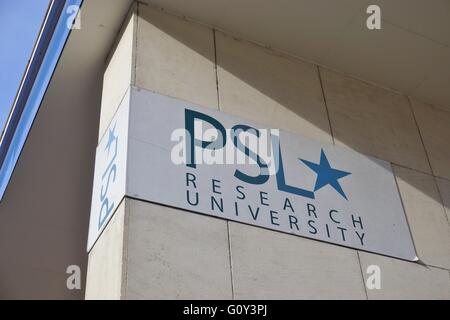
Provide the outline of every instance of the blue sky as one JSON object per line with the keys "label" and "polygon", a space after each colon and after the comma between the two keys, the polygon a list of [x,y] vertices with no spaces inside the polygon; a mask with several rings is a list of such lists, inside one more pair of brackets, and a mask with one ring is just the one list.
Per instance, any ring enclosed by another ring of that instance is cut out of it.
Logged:
{"label": "blue sky", "polygon": [[8,115],[24,72],[40,28],[43,19],[46,12],[49,0],[0,0],[0,41],[1,45],[0,54],[0,134],[4,127]]}

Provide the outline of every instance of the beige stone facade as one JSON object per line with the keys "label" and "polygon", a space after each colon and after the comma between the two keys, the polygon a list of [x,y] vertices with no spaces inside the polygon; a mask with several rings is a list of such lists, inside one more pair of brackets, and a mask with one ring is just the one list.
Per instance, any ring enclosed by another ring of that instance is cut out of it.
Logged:
{"label": "beige stone facade", "polygon": [[[448,145],[450,138],[450,110],[422,103],[414,98],[381,88],[261,46],[139,3],[134,6],[112,51],[104,77],[99,138],[103,135],[129,85],[138,87],[214,109],[275,128],[279,128],[323,142],[341,146],[391,162],[420,263],[408,262],[232,222],[194,214],[186,215],[175,209],[126,198],[119,208],[89,255],[86,298],[156,299],[317,299],[450,298],[450,155]],[[382,278],[380,290],[370,290],[365,286],[368,265],[380,265]]]}

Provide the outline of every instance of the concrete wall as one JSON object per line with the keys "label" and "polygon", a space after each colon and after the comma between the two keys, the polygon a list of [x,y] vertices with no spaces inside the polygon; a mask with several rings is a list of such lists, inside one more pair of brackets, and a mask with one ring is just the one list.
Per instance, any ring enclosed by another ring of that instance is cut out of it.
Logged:
{"label": "concrete wall", "polygon": [[[412,98],[350,78],[335,72],[242,40],[205,26],[138,4],[133,10],[120,41],[113,51],[110,63],[105,73],[99,136],[103,134],[129,84],[212,108],[263,124],[355,150],[391,162],[414,241],[421,263],[408,262],[205,216],[184,214],[180,210],[130,199],[125,200],[90,254],[87,298],[215,298],[222,299],[347,298],[352,299],[405,298],[450,298],[450,154],[447,143],[450,139],[450,109],[424,104]],[[374,264],[381,266],[382,290],[368,290],[365,285],[367,267]],[[112,277],[101,277],[106,272]]]}

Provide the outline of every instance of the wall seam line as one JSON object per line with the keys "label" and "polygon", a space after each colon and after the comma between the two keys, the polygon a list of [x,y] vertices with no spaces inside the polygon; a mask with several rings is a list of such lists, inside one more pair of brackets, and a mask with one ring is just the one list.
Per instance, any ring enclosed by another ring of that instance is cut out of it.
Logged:
{"label": "wall seam line", "polygon": [[390,165],[393,174],[396,187],[397,191],[402,207],[405,218],[408,228],[411,238],[416,256],[419,259],[418,262],[422,262],[419,257],[418,254],[417,249],[414,238],[410,223],[408,217],[406,209],[404,203],[403,197],[401,193],[400,188],[398,184],[398,178],[396,173],[393,167],[392,162]]}
{"label": "wall seam line", "polygon": [[[227,219],[226,223],[227,229],[228,257],[229,259],[230,274],[231,290],[231,297],[233,301],[235,298],[234,289],[233,268],[232,259],[231,244],[230,227],[230,223]],[[214,58],[215,72],[216,83],[217,101],[217,105],[219,112],[220,110],[220,101],[219,88],[218,73],[217,54],[216,31],[213,27],[212,31],[213,33]]]}
{"label": "wall seam line", "polygon": [[316,67],[322,94],[324,104],[327,116],[327,118],[330,130],[330,133],[332,140],[333,145],[335,145],[335,139],[332,126],[330,114],[326,98],[324,89],[321,75],[320,71],[320,67],[317,65],[315,65]]}
{"label": "wall seam line", "polygon": [[380,159],[382,160],[390,162],[392,165],[406,169],[430,176],[434,177],[434,175],[432,173],[423,171],[418,169],[407,166],[399,163],[384,159]]}
{"label": "wall seam line", "polygon": [[376,158],[377,157],[371,156],[373,157],[377,159],[389,162],[393,165],[398,167],[410,170],[421,174],[428,175],[428,176],[444,180],[448,182],[450,182],[450,179],[440,176],[435,175],[429,172],[427,172],[414,168],[401,164],[398,163],[393,161],[380,158]]}
{"label": "wall seam line", "polygon": [[366,298],[366,300],[369,300],[366,286],[365,281],[363,270],[360,257],[359,252],[360,251],[356,250],[358,261],[360,269],[360,271],[362,279],[364,290]]}
{"label": "wall seam line", "polygon": [[435,185],[437,189],[438,196],[441,203],[441,206],[443,210],[443,213],[450,227],[450,219],[448,215],[447,214],[445,205],[443,196],[441,192],[441,190],[437,181],[437,177],[435,176],[433,176],[433,180]]}
{"label": "wall seam line", "polygon": [[445,267],[438,266],[431,264],[423,262],[425,267],[438,269],[440,270],[449,271],[450,273],[450,269],[449,269]]}
{"label": "wall seam line", "polygon": [[[121,291],[121,300],[126,300],[128,295],[128,266],[129,262],[128,255],[129,233],[129,222],[130,208],[128,207],[132,204],[128,201],[125,195],[124,200],[125,211],[123,238],[123,244],[122,253],[123,251],[122,261],[125,262],[125,268],[122,269],[122,276],[123,278],[122,283],[123,287]],[[137,67],[138,45],[138,34],[139,12],[139,8],[140,2],[136,1],[135,13],[133,29],[133,44],[132,44],[134,51],[132,54],[132,69],[133,73],[132,78],[132,86],[136,86],[137,72]],[[130,105],[131,103],[131,90],[129,87],[130,93]],[[127,165],[126,172],[128,168],[128,158],[127,160]]]}
{"label": "wall seam line", "polygon": [[445,209],[445,205],[443,199],[439,186],[437,182],[436,175],[434,171],[433,170],[428,152],[426,148],[422,133],[419,126],[412,104],[411,98],[408,95],[407,98],[413,118],[419,134],[420,139],[422,143],[427,160],[430,167],[431,172],[433,179],[434,184],[437,190],[438,195],[443,212],[444,215],[449,226],[450,226],[450,221]]}
{"label": "wall seam line", "polygon": [[220,112],[220,102],[219,87],[218,72],[217,53],[216,33],[216,31],[213,27],[212,32],[213,30],[213,36],[214,54],[215,73],[216,85],[217,99],[217,103],[218,109]]}
{"label": "wall seam line", "polygon": [[230,269],[231,287],[231,292],[232,300],[235,300],[234,284],[233,271],[232,255],[231,248],[231,243],[230,228],[229,221],[226,221],[227,227],[228,245],[229,259]]}
{"label": "wall seam line", "polygon": [[430,158],[425,144],[422,133],[415,114],[414,109],[412,106],[412,104],[411,100],[409,96],[406,96],[406,97],[408,101],[409,107],[412,114],[415,125],[418,131],[419,137],[421,141],[422,146],[424,150],[425,155],[427,160],[427,162],[430,168],[431,172],[431,173],[434,177],[435,175],[433,168],[431,164]]}
{"label": "wall seam line", "polygon": [[433,178],[433,180],[435,185],[437,189],[438,196],[441,203],[441,208],[442,206],[444,217],[445,215],[446,220],[450,227],[450,223],[449,216],[447,214],[445,207],[443,196],[442,197],[441,191],[438,184],[437,179],[434,175]]}

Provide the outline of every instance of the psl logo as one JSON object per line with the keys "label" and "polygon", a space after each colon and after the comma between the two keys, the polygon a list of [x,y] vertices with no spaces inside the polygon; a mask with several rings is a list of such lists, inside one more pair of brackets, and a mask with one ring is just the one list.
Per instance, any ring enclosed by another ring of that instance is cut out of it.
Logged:
{"label": "psl logo", "polygon": [[105,149],[107,158],[109,159],[108,164],[105,170],[102,174],[101,179],[101,185],[100,200],[101,204],[98,223],[98,230],[100,230],[104,223],[110,215],[114,207],[114,202],[109,200],[108,193],[111,183],[114,183],[116,179],[117,169],[116,159],[118,151],[118,137],[115,133],[116,124],[108,130],[108,140]]}
{"label": "psl logo", "polygon": [[[230,130],[226,130],[222,124],[216,119],[206,114],[187,109],[185,109],[185,135],[184,144],[182,147],[185,156],[183,159],[187,167],[196,168],[197,164],[197,149],[209,152],[216,152],[229,147],[230,142],[233,148],[242,152],[246,157],[250,159],[259,166],[260,172],[258,175],[250,175],[237,169],[234,174],[235,178],[250,184],[259,185],[266,183],[271,175],[269,168],[269,161],[263,159],[260,153],[253,147],[242,143],[241,135],[251,135],[258,140],[263,138],[262,130],[243,124],[234,125]],[[348,200],[346,194],[338,181],[352,173],[333,168],[328,159],[323,148],[320,153],[320,158],[318,163],[302,158],[298,158],[299,165],[303,165],[307,167],[316,174],[316,179],[313,191],[286,184],[281,148],[279,136],[272,132],[269,136],[273,166],[275,169],[275,174],[278,190],[311,199],[315,199],[315,192],[327,186],[331,187],[345,199]],[[198,137],[198,132],[197,127],[201,127],[202,123],[212,127],[215,134],[209,136],[209,139]],[[173,159],[174,151],[172,154],[172,161],[180,163]]]}

